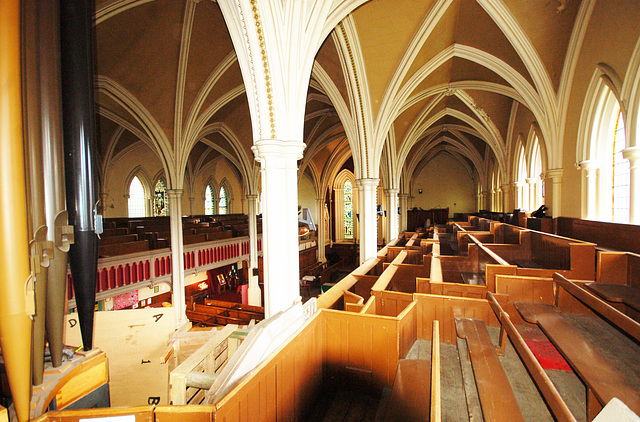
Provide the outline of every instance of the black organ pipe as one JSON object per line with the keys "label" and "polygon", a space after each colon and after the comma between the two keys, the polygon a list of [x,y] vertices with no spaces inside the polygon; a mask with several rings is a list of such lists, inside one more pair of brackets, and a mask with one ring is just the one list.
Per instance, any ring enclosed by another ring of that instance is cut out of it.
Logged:
{"label": "black organ pipe", "polygon": [[94,108],[93,77],[93,31],[92,24],[93,6],[92,2],[83,0],[60,0],[60,30],[62,101],[67,207],[70,222],[74,227],[74,244],[70,247],[69,260],[78,311],[78,315],[84,350],[92,349],[95,293],[98,253],[98,240],[95,228],[96,186],[96,130]]}

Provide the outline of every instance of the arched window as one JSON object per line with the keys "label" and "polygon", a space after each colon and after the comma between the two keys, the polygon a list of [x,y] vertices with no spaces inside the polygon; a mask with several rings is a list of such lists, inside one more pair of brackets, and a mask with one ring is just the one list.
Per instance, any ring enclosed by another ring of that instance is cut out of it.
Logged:
{"label": "arched window", "polygon": [[207,185],[205,191],[205,215],[213,215],[215,212],[215,202],[211,185]]}
{"label": "arched window", "polygon": [[531,176],[535,181],[535,190],[531,196],[530,194],[530,210],[533,211],[538,209],[544,202],[544,181],[542,178],[543,169],[542,164],[542,159],[539,141],[537,137],[534,137],[533,142],[534,142],[531,159],[532,161],[532,172]]}
{"label": "arched window", "polygon": [[226,188],[223,185],[220,189],[219,194],[219,199],[218,204],[219,206],[218,210],[218,214],[227,214],[228,212],[228,197]]}
{"label": "arched window", "polygon": [[630,211],[630,164],[628,160],[623,157],[623,151],[626,147],[626,140],[623,115],[619,103],[616,102],[616,106],[612,115],[612,122],[615,118],[615,123],[611,135],[611,172],[612,178],[611,182],[612,198],[611,210],[612,214],[612,221],[618,223],[629,223]]}
{"label": "arched window", "polygon": [[520,146],[519,154],[517,171],[518,199],[517,207],[524,210],[530,210],[529,199],[529,189],[527,185],[527,170],[526,159],[525,155],[524,146]]}
{"label": "arched window", "polygon": [[136,175],[132,180],[129,187],[128,212],[129,219],[130,218],[146,217],[145,195],[144,188],[141,182]]}
{"label": "arched window", "polygon": [[166,185],[163,179],[159,179],[156,184],[154,190],[154,199],[153,216],[168,216],[168,203],[166,189]]}
{"label": "arched window", "polygon": [[346,180],[343,186],[343,204],[344,220],[344,239],[353,239],[353,188],[352,184],[350,180]]}

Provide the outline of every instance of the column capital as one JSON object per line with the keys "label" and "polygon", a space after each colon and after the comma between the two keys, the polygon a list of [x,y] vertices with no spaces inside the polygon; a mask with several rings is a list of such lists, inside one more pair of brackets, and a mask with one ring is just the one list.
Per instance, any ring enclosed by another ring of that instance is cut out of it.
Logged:
{"label": "column capital", "polygon": [[379,179],[377,178],[362,178],[360,179],[356,179],[356,184],[359,188],[363,188],[370,187],[377,188],[377,187],[379,183]]}
{"label": "column capital", "polygon": [[511,184],[504,184],[500,186],[501,190],[503,191],[507,191],[511,186]]}
{"label": "column capital", "polygon": [[405,199],[409,197],[409,194],[405,192],[402,192],[398,193],[399,198],[403,198]]}
{"label": "column capital", "polygon": [[184,190],[182,189],[167,189],[166,192],[169,197],[182,197]]}
{"label": "column capital", "polygon": [[398,194],[400,190],[397,188],[386,188],[388,189],[384,189],[385,194],[390,195],[396,195]]}
{"label": "column capital", "polygon": [[584,170],[588,172],[592,170],[598,169],[601,163],[597,160],[585,160],[578,163],[577,162],[576,168],[579,170]]}
{"label": "column capital", "polygon": [[526,178],[525,180],[527,184],[531,185],[536,183],[537,181],[537,179],[535,178]]}
{"label": "column capital", "polygon": [[254,193],[249,193],[251,194],[246,194],[246,199],[249,200],[257,200],[259,196],[258,194]]}
{"label": "column capital", "polygon": [[282,157],[283,156],[294,158],[299,161],[303,156],[303,152],[306,146],[305,142],[299,141],[285,141],[274,139],[262,139],[255,142],[251,148],[254,153],[256,160],[262,164],[262,161],[266,158],[272,156]]}
{"label": "column capital", "polygon": [[564,170],[563,168],[557,168],[555,169],[549,169],[545,174],[545,178],[549,178],[553,180],[554,183],[559,183],[561,180]]}
{"label": "column capital", "polygon": [[636,146],[632,147],[629,147],[623,150],[622,153],[624,158],[629,160],[631,166],[634,166],[635,162],[637,162],[640,158],[640,147]]}

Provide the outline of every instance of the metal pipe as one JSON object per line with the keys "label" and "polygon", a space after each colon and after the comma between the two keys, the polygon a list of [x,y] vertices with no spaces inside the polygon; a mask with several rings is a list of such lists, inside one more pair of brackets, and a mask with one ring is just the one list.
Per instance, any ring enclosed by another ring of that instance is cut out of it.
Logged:
{"label": "metal pipe", "polygon": [[46,224],[48,228],[47,239],[54,244],[48,273],[45,329],[51,355],[53,367],[58,367],[62,364],[65,297],[67,268],[67,254],[73,241],[73,230],[69,225],[65,202],[64,157],[61,112],[61,100],[59,24],[59,2],[55,0],[38,2],[39,63],[40,67],[40,114],[42,128],[41,132],[43,148],[44,200],[45,204]]}
{"label": "metal pipe", "polygon": [[95,292],[98,252],[98,240],[95,230],[96,184],[94,178],[96,167],[96,136],[93,85],[93,56],[92,23],[93,5],[91,1],[64,0],[60,1],[60,29],[62,97],[67,209],[69,214],[69,220],[74,227],[74,244],[70,246],[69,259],[84,349],[89,351],[92,347]]}
{"label": "metal pipe", "polygon": [[33,312],[33,289],[29,266],[28,244],[29,240],[26,215],[25,175],[22,124],[20,38],[20,0],[0,0],[0,202],[2,206],[0,210],[0,342],[5,362],[7,375],[18,420],[29,421],[31,376],[30,360],[31,352],[31,321],[30,316]]}

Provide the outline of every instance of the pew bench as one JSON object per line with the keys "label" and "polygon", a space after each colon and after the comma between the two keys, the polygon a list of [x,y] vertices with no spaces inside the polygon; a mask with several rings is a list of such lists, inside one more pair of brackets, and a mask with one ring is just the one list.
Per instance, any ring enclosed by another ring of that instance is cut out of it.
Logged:
{"label": "pew bench", "polygon": [[587,288],[595,293],[602,298],[609,302],[618,303],[622,303],[640,312],[640,289],[631,286],[619,284],[597,283],[594,282],[585,284]]}
{"label": "pew bench", "polygon": [[567,317],[554,306],[540,303],[530,303],[516,302],[515,307],[525,321],[539,326],[568,362],[587,388],[587,420],[592,420],[597,414],[613,397],[617,397],[636,413],[640,413],[640,377],[631,371],[619,369],[622,361],[631,359],[630,366],[640,359],[639,351],[626,353],[615,361],[615,365],[604,357],[600,348],[581,333],[577,322]]}
{"label": "pew bench", "polygon": [[503,366],[498,357],[497,352],[483,321],[464,318],[455,318],[456,332],[459,337],[466,340],[475,378],[484,420],[489,421],[525,421]]}

